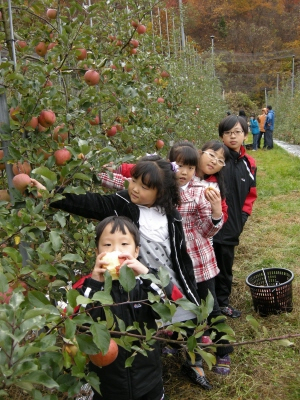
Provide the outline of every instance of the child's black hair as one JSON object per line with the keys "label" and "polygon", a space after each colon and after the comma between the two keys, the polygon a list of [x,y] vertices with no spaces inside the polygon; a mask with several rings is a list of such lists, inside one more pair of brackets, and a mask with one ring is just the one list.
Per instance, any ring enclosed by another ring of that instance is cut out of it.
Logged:
{"label": "child's black hair", "polygon": [[170,214],[172,210],[180,205],[180,193],[175,174],[172,169],[171,163],[157,155],[143,156],[132,169],[131,172],[131,176],[136,179],[140,177],[144,185],[148,186],[150,188],[157,189],[157,197],[154,206],[161,206],[167,214]]}
{"label": "child's black hair", "polygon": [[98,248],[100,238],[104,230],[108,225],[112,225],[110,233],[114,233],[116,231],[120,231],[124,234],[126,234],[126,228],[133,238],[135,243],[136,247],[140,246],[140,234],[138,229],[130,219],[126,217],[122,216],[110,216],[101,221],[96,227],[96,238],[95,236],[96,247]]}
{"label": "child's black hair", "polygon": [[182,140],[177,142],[171,147],[168,158],[169,158],[170,162],[175,162],[191,166],[195,166],[195,171],[197,175],[199,172],[199,155],[198,151],[194,145],[190,142],[188,141]]}
{"label": "child's black hair", "polygon": [[[230,152],[229,154],[229,149],[221,142],[217,140],[211,140],[207,142],[202,146],[201,151],[206,151],[210,149],[214,151],[219,151],[217,150],[222,149],[224,153],[225,163],[229,160]],[[226,189],[224,179],[224,169],[226,166],[221,169],[221,170],[214,174],[217,180],[218,185],[220,190],[221,197],[223,200],[226,196]],[[204,179],[208,178],[211,175],[204,175]]]}
{"label": "child's black hair", "polygon": [[219,136],[222,137],[224,132],[229,131],[239,122],[241,126],[245,136],[246,135],[248,134],[248,124],[245,118],[238,116],[234,115],[230,115],[222,119],[220,123],[219,124]]}

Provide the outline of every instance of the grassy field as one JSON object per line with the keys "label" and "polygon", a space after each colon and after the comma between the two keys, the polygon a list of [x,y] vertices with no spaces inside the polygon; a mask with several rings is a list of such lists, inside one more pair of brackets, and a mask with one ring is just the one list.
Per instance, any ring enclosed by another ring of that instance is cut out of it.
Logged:
{"label": "grassy field", "polygon": [[[300,158],[290,155],[284,150],[276,146],[272,151],[249,152],[256,160],[258,168],[257,177],[258,199],[255,204],[252,216],[248,220],[236,251],[234,270],[234,283],[231,303],[243,312],[242,317],[236,320],[231,319],[227,321],[235,332],[237,343],[265,337],[271,338],[291,334],[300,334],[300,278],[300,163]],[[300,339],[289,339],[295,344],[291,347],[282,347],[277,341],[238,346],[231,357],[232,361],[231,374],[225,378],[217,376],[206,368],[206,373],[214,387],[212,391],[204,392],[180,374],[180,356],[167,356],[164,360],[164,377],[167,400],[231,400],[253,399],[276,400],[298,400],[300,396],[300,358],[299,354]],[[254,311],[251,294],[245,280],[250,273],[260,268],[281,267],[294,271],[293,292],[294,307],[291,313],[261,317]],[[246,320],[247,315],[252,315],[260,324],[257,334]]]}

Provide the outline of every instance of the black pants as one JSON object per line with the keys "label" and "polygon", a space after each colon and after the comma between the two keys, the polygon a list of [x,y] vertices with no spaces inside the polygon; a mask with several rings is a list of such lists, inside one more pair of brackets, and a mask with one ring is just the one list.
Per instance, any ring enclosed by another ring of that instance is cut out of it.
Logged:
{"label": "black pants", "polygon": [[271,149],[273,149],[273,131],[269,129],[266,129],[264,136],[265,136],[264,148]]}
{"label": "black pants", "polygon": [[232,270],[234,259],[234,255],[235,245],[227,245],[216,243],[213,244],[217,262],[220,272],[215,278],[215,288],[217,300],[220,307],[225,307],[229,305],[229,297],[231,293],[232,284],[233,276]]}
{"label": "black pants", "polygon": [[[214,306],[212,311],[208,317],[208,324],[211,325],[211,321],[212,319],[222,315],[218,302],[215,289],[215,278],[205,281],[197,283],[197,291],[200,299],[206,300],[207,295],[209,290],[214,298]],[[232,346],[227,346],[225,347],[217,347],[216,352],[217,356],[223,356],[234,351]],[[228,340],[219,340],[224,334],[223,332],[219,332],[215,329],[216,336],[214,341],[220,344],[229,344]],[[214,330],[212,325],[212,328],[207,332],[203,335],[210,335],[210,331]],[[221,321],[216,322],[220,323]],[[225,317],[224,320],[225,322]]]}
{"label": "black pants", "polygon": [[[127,399],[130,400],[163,400],[164,398],[164,394],[163,381],[161,380],[151,391],[141,397],[133,399]],[[113,400],[110,398],[106,398],[106,399],[101,396],[96,392],[94,392],[94,395],[93,400],[98,400],[96,399],[103,400]]]}
{"label": "black pants", "polygon": [[264,143],[263,147],[267,147],[265,145],[265,139],[264,132],[260,131],[258,135],[257,144],[259,149],[260,147],[261,149],[261,140],[264,135]]}

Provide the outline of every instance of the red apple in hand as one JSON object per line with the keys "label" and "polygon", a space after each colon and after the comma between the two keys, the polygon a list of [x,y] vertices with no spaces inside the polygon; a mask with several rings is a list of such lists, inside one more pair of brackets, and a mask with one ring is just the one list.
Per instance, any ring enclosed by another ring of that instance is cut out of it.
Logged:
{"label": "red apple in hand", "polygon": [[85,82],[90,86],[93,86],[98,84],[100,80],[100,76],[98,72],[94,70],[89,70],[85,73],[84,78]]}
{"label": "red apple in hand", "polygon": [[97,366],[101,367],[106,366],[112,363],[117,358],[118,354],[118,346],[115,341],[111,338],[109,348],[106,354],[103,355],[100,351],[97,355],[89,355],[89,357],[92,363]]}
{"label": "red apple in hand", "polygon": [[45,128],[47,128],[51,126],[55,123],[56,119],[55,113],[51,110],[43,110],[40,114],[38,118],[38,121],[40,125],[41,125]]}
{"label": "red apple in hand", "polygon": [[13,179],[12,180],[14,187],[22,193],[26,190],[27,186],[30,185],[31,181],[31,179],[27,174],[21,173],[22,174],[15,175]]}
{"label": "red apple in hand", "polygon": [[63,148],[58,150],[57,149],[54,153],[54,156],[56,163],[57,166],[62,166],[66,164],[66,162],[70,160],[72,156],[69,150],[65,148]]}

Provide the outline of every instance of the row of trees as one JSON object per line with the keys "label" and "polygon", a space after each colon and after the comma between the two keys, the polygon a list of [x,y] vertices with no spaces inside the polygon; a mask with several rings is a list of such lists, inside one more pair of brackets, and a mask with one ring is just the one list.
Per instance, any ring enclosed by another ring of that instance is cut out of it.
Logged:
{"label": "row of trees", "polygon": [[[12,2],[0,1],[0,23],[1,62],[0,69],[0,131],[1,137],[0,246],[1,250],[0,289],[0,382],[0,397],[7,395],[10,387],[16,385],[36,399],[55,399],[65,392],[71,397],[79,393],[83,381],[87,381],[95,388],[99,386],[96,376],[86,371],[86,355],[108,350],[110,331],[114,328],[109,308],[111,301],[108,290],[96,299],[107,306],[107,322],[95,323],[83,311],[73,316],[74,308],[84,300],[70,287],[73,282],[93,268],[94,240],[94,222],[51,209],[49,205],[55,187],[62,185],[71,193],[84,193],[88,190],[103,192],[95,176],[107,162],[122,163],[155,150],[165,157],[170,142],[183,138],[193,140],[198,146],[209,138],[216,137],[217,125],[226,110],[218,80],[213,77],[212,64],[199,62],[192,45],[182,49],[179,40],[180,24],[174,13],[174,31],[175,45],[169,55],[164,37],[157,32],[158,3],[150,5],[149,1],[95,2],[89,6],[80,4],[75,0],[40,0],[30,1],[16,0]],[[144,353],[157,333],[149,331],[147,337],[138,334],[134,340],[126,335],[127,327],[121,325],[123,334],[116,342],[130,351],[128,363],[132,362],[137,351]],[[27,190],[24,194],[12,186],[13,176],[22,173],[35,177],[47,186],[49,193],[38,199]],[[202,322],[212,307],[210,298],[207,305],[198,310],[198,336],[203,330]],[[176,307],[168,301],[160,310],[162,320],[169,320]],[[129,291],[133,281],[126,275],[122,284]],[[184,340],[184,326],[176,324],[169,329],[180,331]],[[195,350],[196,344],[193,340],[185,344],[191,353]],[[213,356],[200,349],[208,363],[212,363]],[[76,355],[66,349],[66,344],[76,346]],[[162,275],[161,280],[165,284],[168,278]],[[152,298],[153,306],[160,300]],[[82,326],[87,324],[89,328],[82,331]]]}

